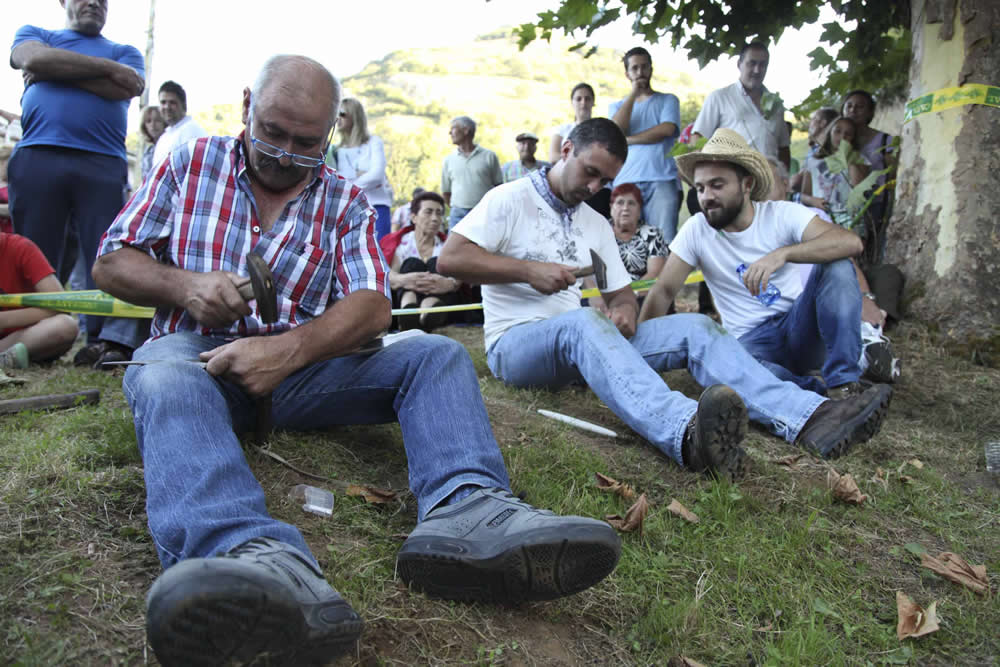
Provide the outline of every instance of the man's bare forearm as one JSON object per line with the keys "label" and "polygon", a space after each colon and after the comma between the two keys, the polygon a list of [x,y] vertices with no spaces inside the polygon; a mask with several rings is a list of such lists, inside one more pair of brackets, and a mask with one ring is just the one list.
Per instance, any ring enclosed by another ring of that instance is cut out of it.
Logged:
{"label": "man's bare forearm", "polygon": [[[49,47],[39,42],[25,42],[13,50],[11,57],[12,66],[23,71],[28,81],[57,81],[78,87],[92,93],[110,100],[120,100],[129,99],[140,92],[138,75],[129,67],[106,58],[95,57],[77,53],[69,50]],[[129,89],[121,80],[128,80],[131,71],[136,79],[132,83],[134,89]]]}
{"label": "man's bare forearm", "polygon": [[93,276],[98,287],[118,298],[136,305],[159,307],[184,307],[185,288],[190,272],[177,267],[161,263],[139,249],[126,246],[98,258],[93,269]]}

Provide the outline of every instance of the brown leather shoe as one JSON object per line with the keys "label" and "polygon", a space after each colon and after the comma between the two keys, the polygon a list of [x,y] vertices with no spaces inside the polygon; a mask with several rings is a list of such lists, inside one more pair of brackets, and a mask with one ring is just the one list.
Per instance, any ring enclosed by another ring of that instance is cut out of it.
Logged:
{"label": "brown leather shoe", "polygon": [[845,454],[851,446],[865,442],[874,436],[878,431],[882,421],[887,414],[893,391],[889,385],[879,384],[872,386],[860,393],[841,400],[826,400],[813,413],[800,432],[796,442],[801,446],[825,458],[836,458]]}

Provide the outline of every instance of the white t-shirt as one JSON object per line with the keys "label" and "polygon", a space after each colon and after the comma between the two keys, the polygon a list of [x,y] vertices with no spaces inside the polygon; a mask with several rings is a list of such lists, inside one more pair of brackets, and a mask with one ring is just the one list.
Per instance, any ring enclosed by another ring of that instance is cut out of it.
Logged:
{"label": "white t-shirt", "polygon": [[171,126],[167,126],[155,145],[153,157],[153,167],[157,166],[174,148],[184,145],[191,141],[209,135],[190,116],[186,116],[177,123]]}
{"label": "white t-shirt", "polygon": [[754,219],[746,230],[735,233],[712,229],[702,213],[695,215],[684,224],[670,245],[670,250],[680,259],[694,267],[700,267],[713,296],[724,325],[728,332],[738,338],[775,314],[788,311],[803,289],[798,264],[786,264],[773,274],[769,282],[780,290],[782,296],[769,307],[764,306],[749,292],[735,271],[740,264],[749,265],[777,248],[800,243],[806,227],[816,214],[810,209],[797,203],[778,201],[754,202]]}
{"label": "white t-shirt", "polygon": [[[629,285],[631,280],[621,260],[612,228],[604,218],[584,203],[575,210],[570,225],[566,225],[559,214],[538,194],[530,178],[524,178],[493,188],[453,230],[490,253],[518,259],[560,263],[575,267],[590,266],[592,248],[607,265],[607,292],[614,291]],[[543,320],[581,307],[580,281],[568,289],[551,295],[543,295],[526,283],[492,284],[482,286],[485,344],[488,351],[508,328],[524,323]]]}
{"label": "white t-shirt", "polygon": [[691,130],[709,139],[718,128],[727,128],[736,131],[754,148],[766,157],[778,159],[778,149],[789,146],[790,138],[784,118],[784,107],[776,108],[770,119],[766,119],[754,103],[739,81],[731,85],[713,91],[707,96]]}

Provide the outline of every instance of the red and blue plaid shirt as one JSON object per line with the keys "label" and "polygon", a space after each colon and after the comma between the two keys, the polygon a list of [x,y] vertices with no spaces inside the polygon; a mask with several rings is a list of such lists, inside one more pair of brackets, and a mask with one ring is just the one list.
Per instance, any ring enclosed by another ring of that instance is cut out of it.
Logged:
{"label": "red and blue plaid shirt", "polygon": [[263,234],[250,186],[242,137],[205,137],[173,151],[148,177],[117,217],[100,242],[98,256],[128,246],[143,250],[161,262],[194,272],[227,271],[248,277],[246,257],[252,251],[265,259],[272,270],[278,295],[278,323],[264,325],[257,311],[226,328],[209,328],[198,322],[183,308],[158,308],[152,324],[152,338],[184,330],[226,339],[284,332],[321,315],[333,303],[358,289],[371,289],[389,296],[388,269],[373,234],[376,215],[361,190],[326,166],[317,167],[315,178],[287,207],[269,231]]}

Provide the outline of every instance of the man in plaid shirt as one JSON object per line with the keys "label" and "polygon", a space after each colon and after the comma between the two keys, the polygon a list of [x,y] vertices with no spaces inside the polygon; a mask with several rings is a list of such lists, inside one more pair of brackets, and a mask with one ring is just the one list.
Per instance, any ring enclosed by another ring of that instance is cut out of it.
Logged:
{"label": "man in plaid shirt", "polygon": [[[253,424],[254,397],[271,393],[276,427],[313,430],[336,424],[400,421],[419,522],[397,555],[397,570],[408,585],[439,597],[506,602],[550,599],[584,590],[612,572],[621,550],[618,536],[605,522],[539,511],[514,497],[481,398],[475,371],[462,345],[432,334],[403,340],[370,355],[349,354],[390,324],[387,269],[373,236],[375,215],[361,191],[322,163],[342,95],[339,84],[321,64],[300,56],[277,56],[266,62],[253,87],[243,92],[244,132],[237,138],[208,137],[174,151],[143,184],[103,238],[94,276],[101,288],[128,301],[157,307],[152,339],[136,351],[135,359],[160,362],[129,368],[123,381],[144,463],[149,526],[164,570],[147,595],[147,637],[162,664],[219,664],[266,655],[276,664],[325,662],[353,647],[363,621],[327,582],[298,529],[267,515],[264,492],[247,464],[236,434]],[[278,292],[279,322],[267,326],[234,287],[247,274],[245,257],[253,251],[270,264]],[[207,372],[192,362],[207,361]]]}

